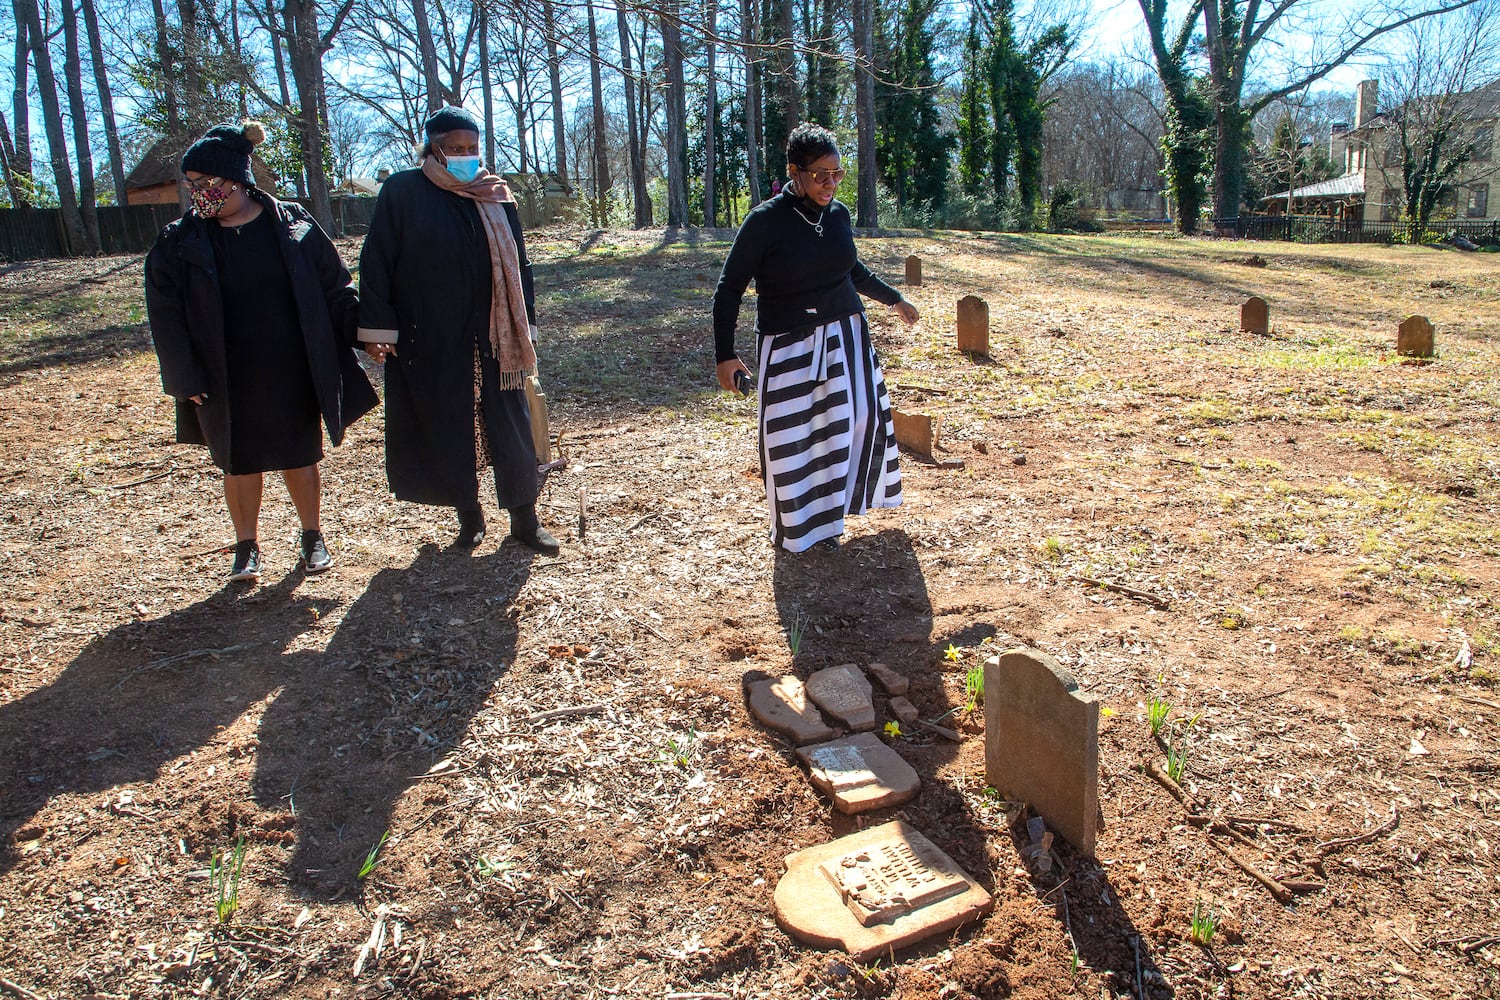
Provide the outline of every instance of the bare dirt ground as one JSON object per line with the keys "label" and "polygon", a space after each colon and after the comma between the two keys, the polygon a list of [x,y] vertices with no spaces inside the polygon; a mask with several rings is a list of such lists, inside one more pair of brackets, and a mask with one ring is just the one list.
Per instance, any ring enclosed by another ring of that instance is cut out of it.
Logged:
{"label": "bare dirt ground", "polygon": [[[908,331],[877,306],[873,326],[897,406],[942,416],[942,463],[905,460],[906,506],[855,521],[840,551],[788,558],[768,547],[751,402],[712,392],[707,307],[728,234],[533,233],[543,320],[543,376],[570,465],[546,483],[543,519],[566,545],[560,559],[533,558],[510,542],[491,503],[491,537],[473,556],[451,552],[452,512],[396,503],[385,493],[378,411],[325,461],[325,527],[338,567],[306,580],[294,568],[295,521],[279,483],[269,483],[261,533],[268,575],[258,588],[225,586],[232,535],[207,455],[176,445],[143,320],[139,257],[4,266],[0,288],[0,993],[18,997],[678,997],[1421,997],[1500,997],[1500,692],[1495,691],[1500,563],[1500,254],[1164,239],[914,235],[865,240],[865,260],[892,278],[908,252],[924,257],[923,323]],[[966,706],[965,674],[991,652],[1022,643],[1051,653],[1102,701],[1098,860],[1059,844],[1052,872],[1028,870],[1004,809],[984,792],[983,709]],[[802,947],[775,926],[771,897],[787,853],[899,816],[924,832],[995,894],[984,920],[866,966]],[[750,722],[740,694],[744,677],[880,660],[912,676],[915,704],[965,738],[891,737],[925,782],[910,805],[851,821],[814,792],[787,745]],[[954,301],[971,292],[991,302],[993,358],[974,360],[953,350]],[[1422,365],[1393,354],[1395,324],[1412,312],[1433,319],[1440,354]],[[245,845],[237,912],[217,917],[213,860]],[[1271,335],[1240,333],[1237,307],[1251,293],[1270,301]],[[1149,774],[1172,749],[1197,818]],[[1153,594],[1165,607],[1079,582],[1082,576]],[[1208,945],[1191,940],[1194,908],[1218,919]],[[1147,725],[1151,703],[1171,706],[1158,739]],[[1229,855],[1288,889],[1284,902]]]}

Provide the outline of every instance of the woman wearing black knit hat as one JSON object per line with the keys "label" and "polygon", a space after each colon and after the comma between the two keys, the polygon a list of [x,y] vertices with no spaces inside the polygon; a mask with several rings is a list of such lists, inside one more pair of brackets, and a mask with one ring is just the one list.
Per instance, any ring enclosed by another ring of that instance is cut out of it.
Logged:
{"label": "woman wearing black knit hat", "polygon": [[786,150],[789,179],[779,194],[756,207],[745,218],[724,265],[712,305],[718,381],[725,390],[735,390],[752,377],[735,352],[735,331],[742,298],[750,280],[756,281],[761,455],[774,544],[793,553],[816,547],[837,548],[848,515],[901,504],[901,476],[888,396],[865,318],[861,295],[887,305],[908,325],[918,321],[918,309],[866,268],[857,256],[848,210],[834,198],[844,173],[834,135],[824,127],[809,123],[792,130]]}
{"label": "woman wearing black knit hat", "polygon": [[352,280],[328,237],[301,206],[280,202],[257,187],[250,154],[265,134],[258,122],[213,127],[183,155],[181,167],[192,208],[165,228],[146,260],[146,301],[165,391],[177,400],[177,441],[206,445],[214,462],[224,473],[225,496],[237,538],[230,580],[255,580],[261,572],[258,530],[264,471],[280,471],[301,522],[300,562],[307,573],[320,573],[333,565],[320,526],[322,423],[336,446],[349,425],[379,402],[353,350],[358,304]]}
{"label": "woman wearing black knit hat", "polygon": [[383,184],[361,255],[359,339],[374,359],[385,363],[386,467],[390,486],[397,499],[455,508],[460,525],[455,545],[471,549],[483,540],[486,528],[479,500],[477,469],[492,466],[498,505],[509,512],[511,537],[534,551],[556,555],[560,543],[539,522],[535,506],[540,485],[524,383],[536,371],[534,283],[515,202],[504,180],[484,169],[479,153],[480,125],[468,112],[450,106],[427,118],[420,167],[395,173]]}

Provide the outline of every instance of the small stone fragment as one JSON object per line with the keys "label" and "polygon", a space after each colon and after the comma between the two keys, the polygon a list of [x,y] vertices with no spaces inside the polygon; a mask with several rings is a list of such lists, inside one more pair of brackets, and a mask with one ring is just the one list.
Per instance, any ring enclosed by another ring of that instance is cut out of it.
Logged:
{"label": "small stone fragment", "polygon": [[807,696],[820,708],[851,731],[859,732],[873,730],[876,724],[871,685],[860,670],[851,663],[817,671],[808,678],[805,688]]}
{"label": "small stone fragment", "polygon": [[874,662],[867,665],[866,671],[880,686],[888,695],[905,695],[909,689],[909,679],[904,675],[895,671],[883,663]]}
{"label": "small stone fragment", "polygon": [[769,728],[786,735],[798,746],[828,740],[835,734],[825,722],[815,706],[809,703],[804,684],[794,676],[752,681],[746,685],[747,706],[754,717]]}
{"label": "small stone fragment", "polygon": [[889,702],[891,713],[903,724],[911,724],[916,722],[921,715],[913,703],[903,696],[893,696]]}

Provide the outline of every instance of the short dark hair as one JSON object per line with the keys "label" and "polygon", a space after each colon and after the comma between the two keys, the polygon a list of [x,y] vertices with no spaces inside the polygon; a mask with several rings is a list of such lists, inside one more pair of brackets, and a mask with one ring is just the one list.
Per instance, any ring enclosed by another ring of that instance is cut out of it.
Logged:
{"label": "short dark hair", "polygon": [[790,134],[787,141],[786,156],[788,163],[795,165],[800,169],[820,158],[838,153],[837,140],[832,131],[816,123],[804,123],[797,126]]}

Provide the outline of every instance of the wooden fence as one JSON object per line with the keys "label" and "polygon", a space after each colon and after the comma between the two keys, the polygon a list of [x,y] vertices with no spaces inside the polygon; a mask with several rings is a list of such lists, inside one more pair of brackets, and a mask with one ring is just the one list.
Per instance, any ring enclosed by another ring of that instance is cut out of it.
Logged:
{"label": "wooden fence", "polygon": [[1368,222],[1334,219],[1323,216],[1283,215],[1267,215],[1214,220],[1211,231],[1242,238],[1309,243],[1378,243],[1439,241],[1453,232],[1477,243],[1500,243],[1500,220],[1449,220],[1433,221],[1419,234],[1413,225],[1405,222]]}

